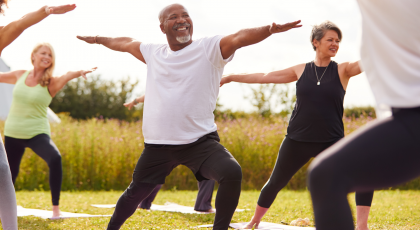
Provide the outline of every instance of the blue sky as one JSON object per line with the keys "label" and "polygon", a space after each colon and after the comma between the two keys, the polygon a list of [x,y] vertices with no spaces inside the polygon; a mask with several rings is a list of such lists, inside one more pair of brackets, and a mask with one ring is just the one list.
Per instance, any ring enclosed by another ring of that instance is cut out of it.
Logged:
{"label": "blue sky", "polygon": [[[2,52],[2,57],[13,70],[31,68],[30,53],[37,42],[50,42],[54,47],[57,55],[56,76],[71,70],[98,66],[97,72],[107,79],[129,76],[140,81],[135,93],[140,96],[145,90],[146,66],[128,54],[108,50],[98,45],[88,45],[76,39],[76,35],[126,36],[135,38],[143,42],[153,42],[166,43],[166,39],[159,29],[158,13],[160,9],[174,1],[155,0],[151,1],[127,0],[112,1],[106,0],[75,0],[71,1],[57,0],[36,1],[32,0],[12,0],[6,10],[6,16],[0,16],[1,26],[19,18],[29,11],[33,11],[44,5],[55,5],[71,3],[78,4],[76,10],[65,15],[51,16],[41,23],[30,28]],[[272,36],[261,43],[238,50],[233,61],[226,66],[225,73],[267,72],[286,68],[298,64],[308,62],[314,59],[315,54],[309,41],[311,26],[327,19],[337,24],[343,32],[343,39],[337,56],[333,59],[337,62],[356,61],[360,58],[361,17],[356,0],[231,0],[182,0],[177,2],[187,7],[194,22],[194,38],[219,34],[225,35],[233,33],[241,29],[266,25],[273,22],[283,23],[301,19],[303,27]],[[220,91],[220,101],[227,109],[251,111],[254,107],[243,97],[250,94],[249,85],[233,83],[222,87]],[[375,104],[365,75],[361,74],[350,80],[345,99],[345,107]]]}

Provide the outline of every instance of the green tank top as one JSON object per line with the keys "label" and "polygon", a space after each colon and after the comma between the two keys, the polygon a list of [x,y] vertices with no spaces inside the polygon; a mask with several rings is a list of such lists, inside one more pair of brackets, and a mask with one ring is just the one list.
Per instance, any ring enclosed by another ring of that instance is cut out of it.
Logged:
{"label": "green tank top", "polygon": [[5,123],[5,136],[20,139],[30,139],[40,134],[45,134],[50,135],[50,127],[47,116],[47,109],[52,100],[52,98],[48,90],[48,87],[43,87],[39,84],[33,87],[26,86],[25,82],[30,71],[26,71],[19,79],[16,83],[13,92],[13,98],[11,108]]}

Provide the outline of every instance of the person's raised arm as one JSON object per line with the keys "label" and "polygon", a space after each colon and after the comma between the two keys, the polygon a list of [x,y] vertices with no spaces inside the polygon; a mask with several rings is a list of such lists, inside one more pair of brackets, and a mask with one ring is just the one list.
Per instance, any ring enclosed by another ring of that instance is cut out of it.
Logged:
{"label": "person's raised arm", "polygon": [[224,59],[229,57],[238,49],[242,47],[250,45],[255,44],[265,39],[271,35],[271,34],[283,32],[287,31],[293,28],[302,27],[298,24],[302,21],[299,20],[294,22],[283,24],[279,24],[273,23],[272,25],[256,28],[245,29],[241,30],[234,34],[226,36],[220,40],[220,44],[221,52]]}
{"label": "person's raised arm", "polygon": [[0,52],[7,46],[17,38],[24,30],[37,23],[41,21],[45,18],[51,14],[63,14],[73,10],[76,8],[76,4],[68,4],[70,5],[54,6],[45,6],[36,11],[30,13],[17,20],[10,23],[4,27],[0,31]]}
{"label": "person's raised arm", "polygon": [[19,78],[25,71],[26,70],[16,70],[18,71],[4,72],[0,73],[0,83],[15,84]]}
{"label": "person's raised arm", "polygon": [[341,64],[345,66],[345,75],[349,78],[350,78],[359,74],[363,71],[362,70],[360,67],[360,61],[355,61],[357,62],[346,62]]}
{"label": "person's raised arm", "polygon": [[289,83],[298,80],[298,76],[302,74],[306,64],[300,64],[295,66],[282,70],[270,72],[266,74],[264,73],[242,74],[234,74],[226,76],[221,79],[220,86],[224,85],[224,84],[232,82],[249,83],[267,84],[268,83]]}
{"label": "person's raised arm", "polygon": [[75,78],[77,78],[81,76],[85,79],[87,80],[86,74],[90,73],[96,70],[97,69],[96,67],[88,70],[70,71],[60,77],[53,77],[48,87],[50,94],[53,97],[71,80]]}
{"label": "person's raised arm", "polygon": [[338,64],[338,70],[341,82],[343,86],[344,90],[348,89],[347,88],[347,86],[351,77],[355,76],[361,73],[362,71],[360,67],[359,61],[355,61],[357,62],[346,62]]}
{"label": "person's raised arm", "polygon": [[131,54],[138,59],[143,62],[146,63],[144,58],[140,50],[140,44],[142,43],[132,38],[126,37],[121,37],[113,38],[109,37],[93,36],[77,36],[77,38],[86,42],[90,44],[100,44],[112,50],[123,52],[127,52]]}
{"label": "person's raised arm", "polygon": [[133,101],[126,103],[124,103],[124,106],[128,108],[130,111],[131,109],[131,108],[140,103],[144,103],[145,97],[145,95],[142,96],[137,98],[136,97]]}

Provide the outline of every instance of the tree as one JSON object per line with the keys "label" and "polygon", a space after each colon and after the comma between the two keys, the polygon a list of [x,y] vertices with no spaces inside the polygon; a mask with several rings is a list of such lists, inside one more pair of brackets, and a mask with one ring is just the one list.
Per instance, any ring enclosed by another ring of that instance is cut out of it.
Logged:
{"label": "tree", "polygon": [[102,79],[99,74],[86,80],[79,78],[77,80],[69,82],[53,99],[50,108],[57,113],[62,112],[69,112],[71,117],[78,119],[86,119],[94,117],[111,118],[130,121],[140,119],[142,116],[142,108],[129,111],[123,105],[127,100],[133,96],[132,92],[139,81],[130,84],[130,77],[115,81],[111,81]]}
{"label": "tree", "polygon": [[294,104],[296,100],[295,95],[291,91],[289,85],[269,84],[261,84],[256,88],[249,86],[252,91],[251,96],[246,96],[245,99],[251,99],[251,104],[257,109],[258,113],[265,117],[270,116],[273,112],[273,108],[272,104],[273,100],[279,103],[279,107],[282,109],[280,113],[281,116],[287,116],[292,112]]}

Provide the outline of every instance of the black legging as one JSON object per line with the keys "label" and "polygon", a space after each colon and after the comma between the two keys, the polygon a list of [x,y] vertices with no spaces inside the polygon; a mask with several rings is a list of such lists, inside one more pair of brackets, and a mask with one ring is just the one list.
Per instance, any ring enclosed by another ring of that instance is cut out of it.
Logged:
{"label": "black legging", "polygon": [[47,134],[41,134],[29,139],[18,139],[6,136],[5,139],[5,147],[12,176],[13,183],[15,183],[17,177],[19,172],[20,163],[26,147],[30,148],[48,164],[49,170],[49,181],[51,192],[53,205],[59,205],[59,201],[62,181],[62,167],[61,156],[57,148],[53,142]]}
{"label": "black legging", "polygon": [[354,230],[351,212],[347,199],[347,193],[355,191],[367,192],[374,189],[390,187],[410,180],[420,176],[420,108],[417,109],[394,111],[391,118],[379,121],[373,122],[330,148],[318,156],[311,165],[309,171],[309,188],[311,193],[314,209],[316,226],[317,230]]}
{"label": "black legging", "polygon": [[[308,162],[312,157],[316,157],[320,153],[335,143],[336,142],[320,143],[295,141],[286,136],[280,148],[275,166],[269,180],[263,187],[258,200],[258,205],[265,208],[269,208],[271,206],[280,190],[285,187],[295,173]],[[356,201],[357,205],[370,206],[372,201],[373,195],[372,191],[361,193],[356,193]]]}

